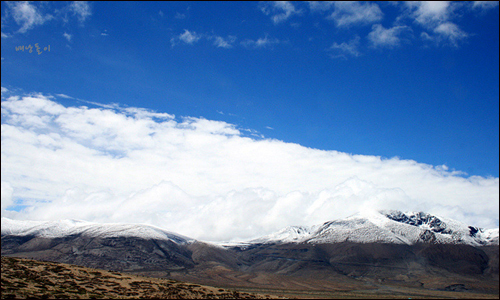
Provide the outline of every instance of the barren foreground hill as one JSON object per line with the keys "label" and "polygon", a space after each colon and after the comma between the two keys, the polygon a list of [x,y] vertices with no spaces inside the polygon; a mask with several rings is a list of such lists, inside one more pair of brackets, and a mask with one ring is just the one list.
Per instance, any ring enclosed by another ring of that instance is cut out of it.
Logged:
{"label": "barren foreground hill", "polygon": [[1,256],[1,298],[41,298],[45,299],[64,298],[81,298],[85,299],[94,298],[152,298],[175,299],[232,299],[236,298],[249,299],[265,299],[280,298],[276,296],[246,293],[219,288],[164,279],[145,277],[66,264],[49,262],[44,262],[27,259]]}

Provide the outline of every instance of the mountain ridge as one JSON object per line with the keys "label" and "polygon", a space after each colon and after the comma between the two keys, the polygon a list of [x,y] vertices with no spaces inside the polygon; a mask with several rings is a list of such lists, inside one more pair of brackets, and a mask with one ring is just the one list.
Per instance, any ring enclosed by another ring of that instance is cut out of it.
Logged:
{"label": "mountain ridge", "polygon": [[[499,228],[485,229],[471,226],[456,220],[440,217],[422,212],[403,212],[395,210],[381,210],[379,211],[368,211],[355,214],[343,219],[331,220],[320,225],[308,226],[289,226],[274,233],[246,241],[230,243],[224,242],[207,242],[216,244],[229,246],[250,244],[289,243],[334,243],[348,241],[364,243],[377,242],[382,242],[411,245],[420,242],[426,242],[452,244],[466,244],[475,246],[484,245],[499,245]],[[39,237],[63,237],[68,235],[79,234],[97,237],[109,237],[130,236],[163,240],[170,240],[176,243],[193,243],[195,239],[154,226],[143,224],[103,223],[103,224],[71,219],[56,221],[28,221],[14,220],[1,217],[1,235],[33,235]]]}
{"label": "mountain ridge", "polygon": [[373,288],[375,284],[385,290],[387,285],[408,286],[427,289],[444,289],[455,284],[462,284],[465,289],[498,293],[498,229],[492,231],[484,230],[444,218],[424,214],[383,212],[365,212],[342,219],[326,222],[316,227],[289,227],[270,235],[240,243],[219,244],[200,241],[172,233],[149,225],[99,224],[75,220],[67,220],[63,222],[19,221],[2,218],[2,255],[46,260],[157,277],[164,277],[203,284],[232,287],[267,288],[314,290],[339,290],[348,286],[353,290]]}
{"label": "mountain ridge", "polygon": [[172,241],[179,244],[193,242],[194,239],[175,233],[163,229],[155,226],[142,224],[106,223],[102,224],[72,219],[67,219],[56,221],[28,221],[14,220],[3,217],[1,219],[1,235],[21,235],[19,236],[31,235],[39,237],[47,237],[54,238],[72,235],[83,235],[95,237],[125,237],[129,236]]}
{"label": "mountain ridge", "polygon": [[[371,210],[355,214],[343,219],[339,219],[312,226],[289,226],[281,230],[259,238],[241,242],[240,245],[260,243],[268,244],[273,243],[335,243],[349,241],[363,243],[380,242],[412,245],[421,242],[426,242],[450,244],[466,244],[475,246],[486,245],[499,245],[499,228],[484,229],[468,225],[453,219],[440,217],[422,212],[403,212],[395,210],[388,210],[374,211]],[[236,246],[239,243],[225,244]]]}

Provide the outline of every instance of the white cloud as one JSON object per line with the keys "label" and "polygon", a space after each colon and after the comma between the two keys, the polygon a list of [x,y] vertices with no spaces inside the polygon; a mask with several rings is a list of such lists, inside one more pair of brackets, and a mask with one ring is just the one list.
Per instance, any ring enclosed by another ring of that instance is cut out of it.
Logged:
{"label": "white cloud", "polygon": [[69,43],[71,41],[72,35],[65,32],[63,35],[68,41]]}
{"label": "white cloud", "polygon": [[68,99],[73,99],[73,97],[63,94],[56,94],[56,96]]}
{"label": "white cloud", "polygon": [[266,234],[288,225],[312,225],[347,216],[367,207],[425,211],[463,220],[469,224],[484,227],[498,227],[499,178],[462,177],[442,166],[435,167],[410,160],[391,159],[306,148],[300,145],[271,139],[252,139],[243,135],[244,130],[225,122],[189,117],[178,120],[171,115],[134,107],[123,107],[113,104],[95,108],[62,106],[47,96],[33,94],[26,96],[18,95],[2,99],[1,154],[2,210],[13,203],[29,207],[18,213],[3,210],[1,214],[23,219],[46,219],[75,218],[99,222],[136,222],[153,224],[191,237],[208,240],[246,239]]}
{"label": "white cloud", "polygon": [[233,46],[232,44],[236,41],[236,37],[234,36],[229,36],[225,39],[222,37],[218,36],[214,36],[213,39],[215,39],[214,43],[214,47],[215,46],[219,48],[232,48]]}
{"label": "white cloud", "polygon": [[[18,31],[20,33],[24,33],[35,27],[43,24],[50,20],[61,20],[65,23],[68,22],[68,14],[70,13],[74,16],[76,16],[81,25],[92,14],[90,6],[87,1],[74,1],[60,9],[50,9],[51,4],[46,2],[14,1],[11,2],[7,2],[6,17],[11,15],[16,23],[21,26]],[[53,11],[54,15],[46,13],[48,10]],[[2,33],[2,37],[9,37],[10,35]],[[2,28],[4,23],[9,21],[2,19]]]}
{"label": "white cloud", "polygon": [[452,12],[454,6],[451,5],[449,1],[411,1],[405,3],[411,11],[412,16],[415,20],[417,22],[427,27],[435,27],[436,25],[448,20]]}
{"label": "white cloud", "polygon": [[334,10],[329,17],[335,21],[338,27],[348,27],[352,25],[370,23],[379,21],[383,18],[383,14],[378,5],[374,3],[350,1],[341,1],[333,3]]}
{"label": "white cloud", "polygon": [[271,47],[276,44],[280,44],[280,40],[279,40],[275,38],[269,38],[266,34],[264,38],[260,38],[256,40],[247,39],[241,42],[242,45],[246,47],[258,48],[262,48]]}
{"label": "white cloud", "polygon": [[344,58],[347,58],[346,55],[351,56],[357,57],[361,55],[361,54],[358,49],[360,41],[360,37],[356,35],[356,37],[352,39],[348,42],[344,42],[340,44],[339,44],[335,41],[329,49],[335,53],[331,56],[335,58],[341,57]]}
{"label": "white cloud", "polygon": [[469,35],[460,29],[456,24],[449,22],[438,25],[435,29],[434,27],[433,33],[430,34],[426,32],[422,32],[420,36],[423,40],[431,42],[437,45],[450,45],[456,47],[458,47],[459,42],[467,38]]}
{"label": "white cloud", "polygon": [[[327,1],[323,2],[311,1],[307,3],[311,13],[329,14],[327,18],[333,20],[339,28],[347,28],[357,25],[366,25],[374,22],[379,23],[372,26],[372,30],[367,37],[372,48],[392,48],[400,45],[403,40],[402,33],[408,33],[408,39],[420,36],[423,41],[430,41],[436,45],[451,45],[457,47],[463,41],[471,35],[461,29],[458,22],[466,14],[482,12],[498,6],[498,1],[491,2],[485,1],[468,2],[446,1],[419,1],[393,2],[391,6],[398,7],[402,11],[394,20],[391,27],[385,29],[379,22],[384,18],[384,14],[376,3],[368,2]],[[360,55],[357,51],[349,51],[356,49],[347,43],[334,44],[333,48],[342,50],[350,55]],[[346,54],[339,54],[333,56],[347,58]],[[319,26],[317,22],[314,26]],[[384,9],[389,6],[385,5]]]}
{"label": "white cloud", "polygon": [[192,44],[196,42],[200,39],[200,35],[196,34],[196,32],[191,32],[187,30],[185,30],[185,32],[179,36],[179,39],[184,42],[188,44]]}
{"label": "white cloud", "polygon": [[69,9],[73,14],[77,16],[80,23],[83,23],[92,13],[91,14],[91,9],[87,1],[74,1],[70,4]]}
{"label": "white cloud", "polygon": [[22,27],[18,30],[20,33],[24,33],[29,30],[38,25],[41,25],[47,21],[53,18],[53,16],[48,14],[44,15],[33,5],[26,1],[20,2],[6,2],[12,11],[12,15],[16,23]]}
{"label": "white cloud", "polygon": [[3,182],[2,180],[1,185],[1,209],[2,211],[10,206],[12,206],[14,203],[12,199],[13,189],[11,185],[7,182]]}
{"label": "white cloud", "polygon": [[192,45],[198,41],[203,38],[209,40],[214,40],[213,45],[219,48],[232,48],[235,41],[236,41],[236,37],[230,35],[226,38],[219,36],[215,35],[203,34],[198,33],[184,29],[184,33],[174,37],[170,40],[172,47],[173,47],[181,42]]}
{"label": "white cloud", "polygon": [[183,33],[178,36],[174,37],[171,39],[171,43],[172,47],[176,45],[181,41],[187,44],[191,45],[197,42],[201,39],[202,35],[195,32],[184,29],[184,33]]}
{"label": "white cloud", "polygon": [[301,10],[296,10],[294,4],[289,1],[274,1],[272,2],[268,2],[263,4],[261,8],[262,12],[267,15],[273,14],[271,18],[275,24],[281,23],[291,17],[292,15],[301,13]]}
{"label": "white cloud", "polygon": [[409,28],[406,26],[395,26],[391,28],[387,29],[380,24],[374,24],[372,27],[372,31],[368,34],[368,38],[371,43],[374,47],[387,47],[391,48],[400,45],[400,38],[399,36],[403,31]]}
{"label": "white cloud", "polygon": [[454,46],[458,46],[458,42],[468,37],[470,35],[460,29],[459,26],[451,21],[454,17],[455,11],[463,4],[446,1],[418,1],[414,2],[404,2],[409,11],[408,16],[414,19],[416,23],[431,31],[421,33],[422,39],[432,41],[438,44],[444,44],[448,43]]}
{"label": "white cloud", "polygon": [[496,7],[499,5],[499,1],[473,1],[473,8],[488,9]]}
{"label": "white cloud", "polygon": [[453,46],[457,46],[457,42],[468,37],[468,34],[464,32],[455,24],[450,22],[446,22],[446,23],[441,24],[434,29],[434,32],[440,35],[451,42]]}

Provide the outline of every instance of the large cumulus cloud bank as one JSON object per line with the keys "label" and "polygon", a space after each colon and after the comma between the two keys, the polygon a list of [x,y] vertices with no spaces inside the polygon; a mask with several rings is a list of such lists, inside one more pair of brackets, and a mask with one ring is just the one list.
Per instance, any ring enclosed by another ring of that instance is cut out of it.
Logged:
{"label": "large cumulus cloud bank", "polygon": [[70,218],[101,222],[126,222],[151,224],[201,240],[214,241],[247,239],[270,233],[289,225],[311,225],[348,216],[364,209],[386,209],[419,210],[461,220],[470,224],[487,228],[498,227],[499,178],[466,177],[443,166],[433,166],[409,160],[359,155],[313,149],[279,140],[247,137],[235,124],[190,117],[176,118],[171,114],[154,112],[147,109],[112,105],[66,107],[58,103],[54,96],[40,94],[16,95],[2,87],[1,164],[1,215],[18,219],[51,220]]}

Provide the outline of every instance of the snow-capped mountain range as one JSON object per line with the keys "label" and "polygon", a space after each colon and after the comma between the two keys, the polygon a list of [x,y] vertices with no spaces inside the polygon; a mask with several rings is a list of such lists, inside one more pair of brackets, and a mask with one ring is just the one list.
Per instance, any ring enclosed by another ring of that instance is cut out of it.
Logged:
{"label": "snow-capped mountain range", "polygon": [[252,243],[332,243],[345,242],[370,243],[374,242],[404,244],[410,245],[420,242],[427,242],[449,244],[466,244],[474,246],[499,244],[499,228],[486,230],[465,224],[449,218],[439,217],[422,212],[405,212],[393,211],[369,211],[356,214],[346,218],[327,222],[323,224],[310,227],[302,226],[291,226],[272,234],[250,241]]}
{"label": "snow-capped mountain range", "polygon": [[[272,234],[241,243],[218,243],[224,246],[231,246],[256,244],[297,243],[337,243],[342,242],[371,243],[375,242],[384,243],[405,244],[410,245],[421,242],[427,243],[464,244],[475,246],[499,244],[499,229],[483,229],[467,225],[461,222],[447,218],[439,217],[422,212],[380,211],[368,211],[353,215],[344,219],[330,221],[323,224],[310,227],[304,226],[291,226]],[[25,236],[29,235],[52,238],[73,235],[83,235],[97,237],[136,237],[148,239],[170,240],[178,244],[192,243],[196,240],[152,226],[139,224],[100,224],[75,220],[47,221],[29,221],[13,220],[2,217],[1,222],[1,235],[12,235]]]}
{"label": "snow-capped mountain range", "polygon": [[110,223],[102,224],[76,220],[44,221],[34,221],[14,220],[3,217],[1,219],[1,235],[34,236],[52,238],[63,237],[73,235],[81,235],[106,238],[115,237],[136,237],[148,239],[169,240],[178,244],[187,244],[195,240],[154,226],[139,224],[126,224]]}

